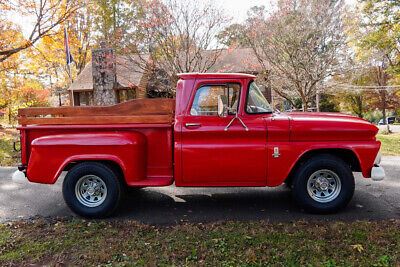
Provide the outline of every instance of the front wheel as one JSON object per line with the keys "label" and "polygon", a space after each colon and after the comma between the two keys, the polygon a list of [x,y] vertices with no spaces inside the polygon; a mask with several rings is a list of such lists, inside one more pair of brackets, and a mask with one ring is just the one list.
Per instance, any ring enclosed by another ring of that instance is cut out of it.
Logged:
{"label": "front wheel", "polygon": [[299,168],[293,181],[293,194],[299,205],[309,212],[316,213],[332,213],[344,208],[350,201],[354,193],[354,188],[355,186],[353,174],[349,166],[343,160],[331,155],[319,155],[308,160]]}
{"label": "front wheel", "polygon": [[94,162],[84,162],[73,167],[66,176],[63,183],[63,195],[66,203],[72,211],[81,216],[91,218],[101,218],[111,215],[117,208],[121,198],[122,188],[120,181],[114,172],[106,166],[100,163]]}

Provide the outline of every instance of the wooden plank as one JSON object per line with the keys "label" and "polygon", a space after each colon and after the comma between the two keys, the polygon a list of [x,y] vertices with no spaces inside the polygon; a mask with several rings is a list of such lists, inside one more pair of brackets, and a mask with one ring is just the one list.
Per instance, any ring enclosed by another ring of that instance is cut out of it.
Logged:
{"label": "wooden plank", "polygon": [[25,117],[21,117],[18,122],[22,125],[32,125],[34,124],[49,125],[82,124],[118,124],[135,123],[142,124],[165,123],[172,124],[173,118],[173,114],[169,115],[152,115],[130,116],[105,116],[71,117],[57,117],[47,118]]}
{"label": "wooden plank", "polygon": [[110,115],[117,115],[121,116],[145,114],[147,115],[156,114],[169,114],[174,113],[175,103],[175,99],[137,99],[111,106],[91,106],[69,107],[60,107],[38,108],[27,108],[18,110],[18,116],[58,115],[67,117],[74,116],[87,116]]}

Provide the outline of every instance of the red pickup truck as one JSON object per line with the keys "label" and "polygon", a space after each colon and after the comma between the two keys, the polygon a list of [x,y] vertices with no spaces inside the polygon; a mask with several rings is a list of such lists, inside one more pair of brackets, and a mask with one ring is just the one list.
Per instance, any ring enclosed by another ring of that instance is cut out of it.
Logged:
{"label": "red pickup truck", "polygon": [[362,172],[363,177],[381,181],[386,174],[380,164],[380,142],[376,140],[378,128],[365,120],[344,114],[334,113],[286,113],[274,112],[254,81],[255,76],[246,74],[210,74],[188,73],[179,75],[176,92],[176,99],[139,99],[108,107],[84,107],[32,108],[19,110],[22,162],[13,176],[14,181],[27,180],[31,182],[49,184],[55,183],[62,171],[67,171],[63,184],[63,196],[68,206],[76,213],[85,217],[102,217],[110,215],[117,207],[124,193],[133,191],[128,188],[168,186],[174,183],[179,187],[271,187],[287,183],[299,205],[309,212],[322,213],[334,212],[345,207],[353,196],[355,185],[353,172]]}

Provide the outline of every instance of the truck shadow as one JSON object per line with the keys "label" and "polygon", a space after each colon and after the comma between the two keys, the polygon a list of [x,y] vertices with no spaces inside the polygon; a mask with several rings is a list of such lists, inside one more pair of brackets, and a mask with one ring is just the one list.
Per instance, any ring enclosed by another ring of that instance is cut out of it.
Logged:
{"label": "truck shadow", "polygon": [[[295,201],[291,196],[290,190],[284,187],[273,188],[209,189],[201,190],[186,189],[182,191],[172,186],[167,189],[143,189],[124,199],[122,204],[112,220],[130,219],[149,224],[166,225],[184,223],[184,222],[203,223],[222,221],[255,221],[259,220],[271,222],[285,222],[302,220],[307,221],[344,221],[367,220],[379,220],[400,217],[399,211],[395,212],[392,207],[382,200],[378,200],[364,191],[356,191],[353,199],[347,208],[339,213],[326,215],[308,214],[303,211],[296,205]],[[178,190],[177,194],[170,193]]]}
{"label": "truck shadow", "polygon": [[[386,162],[386,167],[388,171],[388,178],[381,182],[373,182],[368,179],[364,179],[357,175],[355,195],[346,209],[336,214],[322,215],[308,214],[304,212],[297,206],[288,189],[283,186],[272,188],[178,188],[174,186],[154,188],[145,188],[134,192],[123,200],[120,207],[109,220],[134,220],[145,224],[170,225],[187,222],[200,223],[223,221],[252,221],[283,222],[303,220],[308,221],[337,221],[378,220],[400,218],[400,198],[398,194],[400,186],[399,167],[394,163]],[[54,185],[27,184],[23,185],[16,185],[12,183],[8,174],[0,178],[0,222],[37,217],[62,217],[66,218],[77,217],[68,209],[63,200],[61,190],[62,178]]]}

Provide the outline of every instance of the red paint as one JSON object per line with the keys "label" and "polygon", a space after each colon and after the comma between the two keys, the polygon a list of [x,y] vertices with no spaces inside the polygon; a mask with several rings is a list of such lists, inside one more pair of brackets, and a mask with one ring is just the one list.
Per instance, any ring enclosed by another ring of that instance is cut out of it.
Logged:
{"label": "red paint", "polygon": [[54,183],[67,164],[75,161],[92,160],[110,160],[118,163],[123,171],[128,185],[135,186],[151,186],[154,179],[154,186],[168,185],[172,183],[173,179],[172,146],[172,131],[171,124],[153,128],[149,126],[134,128],[132,124],[129,128],[112,125],[101,125],[101,131],[98,127],[92,127],[88,125],[85,129],[81,127],[71,127],[62,125],[58,127],[40,126],[34,126],[32,130],[27,127],[21,127],[20,131],[29,132],[28,145],[23,149],[30,155],[27,173],[28,179],[33,182],[44,183]]}
{"label": "red paint", "polygon": [[[175,116],[174,124],[74,125],[47,126],[41,125],[21,127],[22,163],[28,166],[27,174],[29,181],[41,183],[54,183],[59,175],[69,163],[88,160],[106,160],[115,162],[121,167],[128,185],[135,186],[161,186],[170,185],[175,180],[176,186],[276,186],[281,184],[301,157],[308,152],[320,149],[344,149],[352,151],[358,159],[364,177],[369,177],[373,163],[381,143],[374,138],[378,128],[364,120],[343,114],[333,113],[280,113],[251,115],[244,112],[248,85],[256,76],[244,74],[180,74],[181,79],[177,84]],[[233,115],[223,118],[216,116],[192,116],[189,112],[197,88],[205,84],[224,84],[237,82],[241,87],[238,115],[248,127],[248,132],[237,120],[227,131],[223,130],[233,117]],[[280,157],[273,157],[274,147],[279,147]],[[201,126],[187,127],[186,123],[197,123]]]}

